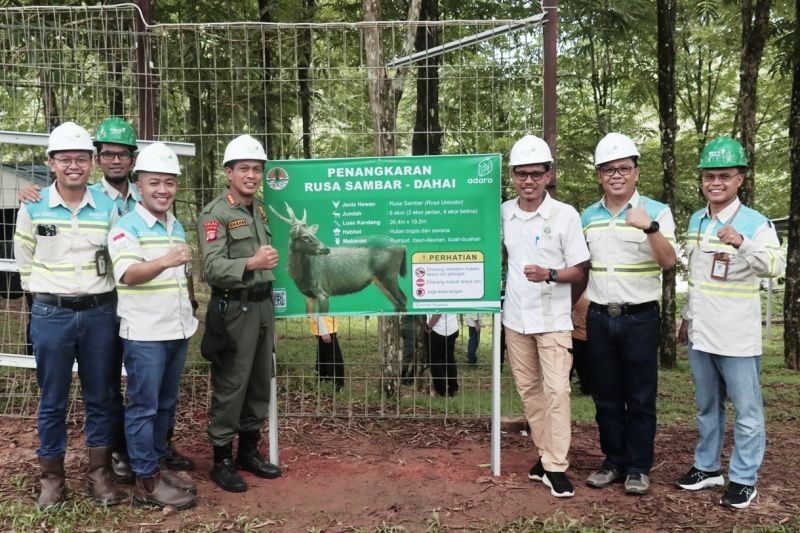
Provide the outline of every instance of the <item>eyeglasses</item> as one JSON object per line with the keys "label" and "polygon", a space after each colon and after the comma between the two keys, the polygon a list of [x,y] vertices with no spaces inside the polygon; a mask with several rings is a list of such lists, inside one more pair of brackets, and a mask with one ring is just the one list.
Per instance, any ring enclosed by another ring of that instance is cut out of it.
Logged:
{"label": "eyeglasses", "polygon": [[55,162],[59,165],[64,168],[68,168],[74,164],[81,167],[88,167],[91,163],[91,158],[87,156],[85,157],[77,157],[73,158],[63,157],[59,157],[53,158]]}
{"label": "eyeglasses", "polygon": [[732,181],[736,177],[742,173],[728,174],[723,174],[703,173],[702,177],[702,181],[706,183],[712,183],[718,180],[723,183],[728,183]]}
{"label": "eyeglasses", "polygon": [[529,178],[535,182],[539,182],[544,178],[547,172],[541,171],[535,171],[529,172],[514,170],[513,173],[516,180],[523,183]]}
{"label": "eyeglasses", "polygon": [[133,154],[129,152],[110,152],[104,151],[99,153],[99,157],[104,161],[112,161],[116,158],[119,158],[120,161],[129,161],[133,158]]}
{"label": "eyeglasses", "polygon": [[630,166],[614,167],[603,167],[600,171],[604,176],[609,178],[613,177],[617,172],[623,177],[630,175],[634,167]]}

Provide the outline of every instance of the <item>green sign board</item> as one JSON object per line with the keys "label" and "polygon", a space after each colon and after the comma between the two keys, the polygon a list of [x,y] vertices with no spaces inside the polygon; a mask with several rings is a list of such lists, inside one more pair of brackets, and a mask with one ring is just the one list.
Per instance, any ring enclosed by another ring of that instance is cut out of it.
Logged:
{"label": "green sign board", "polygon": [[264,196],[273,242],[281,257],[273,287],[277,317],[287,317],[318,313],[337,315],[453,313],[470,311],[499,312],[500,302],[500,220],[501,158],[498,154],[482,155],[330,159],[269,161],[265,169]]}

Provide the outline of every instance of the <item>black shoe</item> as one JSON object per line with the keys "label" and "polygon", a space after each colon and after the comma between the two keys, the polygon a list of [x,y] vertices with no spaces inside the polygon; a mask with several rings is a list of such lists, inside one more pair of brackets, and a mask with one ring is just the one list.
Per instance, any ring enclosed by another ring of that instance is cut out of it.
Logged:
{"label": "black shoe", "polygon": [[239,473],[231,458],[228,457],[219,462],[215,462],[209,477],[222,489],[229,492],[243,492],[247,490],[247,484]]}
{"label": "black shoe", "polygon": [[164,458],[166,465],[170,470],[177,471],[194,471],[196,467],[194,461],[189,458],[184,456],[176,450],[171,441],[167,443],[167,452]]}
{"label": "black shoe", "polygon": [[281,468],[265,460],[263,456],[254,448],[242,450],[241,447],[237,456],[237,464],[241,469],[252,473],[259,477],[271,479],[277,478],[281,476],[282,472]]}
{"label": "black shoe", "polygon": [[693,467],[689,471],[676,481],[677,488],[694,491],[712,487],[721,486],[724,484],[724,478],[720,470],[712,472],[703,471]]}
{"label": "black shoe", "polygon": [[757,491],[755,486],[744,485],[731,481],[725,491],[725,492],[720,501],[720,505],[730,508],[737,509],[746,509],[757,496]]}
{"label": "black shoe", "polygon": [[552,472],[546,471],[542,479],[543,483],[551,489],[551,494],[556,497],[574,497],[574,489],[573,485],[567,477],[564,472]]}
{"label": "black shoe", "polygon": [[112,476],[115,482],[121,484],[133,484],[135,481],[135,477],[127,454],[123,452],[112,452],[111,457],[111,466]]}
{"label": "black shoe", "polygon": [[527,477],[531,480],[536,481],[543,481],[544,475],[545,475],[545,471],[541,462],[541,459],[539,459],[536,464],[532,466]]}

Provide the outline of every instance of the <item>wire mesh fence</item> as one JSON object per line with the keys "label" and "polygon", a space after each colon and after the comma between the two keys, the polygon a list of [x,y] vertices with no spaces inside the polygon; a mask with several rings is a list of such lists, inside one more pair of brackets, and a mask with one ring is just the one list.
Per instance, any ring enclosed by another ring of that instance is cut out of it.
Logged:
{"label": "wire mesh fence", "polygon": [[[252,22],[205,24],[144,24],[135,5],[133,6],[0,8],[0,196],[2,203],[0,262],[0,352],[7,367],[0,369],[0,415],[33,416],[37,394],[26,332],[27,308],[13,263],[13,234],[18,192],[28,185],[50,183],[42,142],[50,128],[71,119],[93,132],[107,116],[120,116],[133,123],[142,139],[150,130],[159,141],[193,143],[196,155],[182,158],[183,177],[175,211],[197,245],[195,222],[200,209],[227,185],[221,163],[224,146],[235,136],[247,132],[263,141],[271,159],[373,156],[376,134],[368,92],[365,23],[271,24]],[[393,97],[384,103],[397,118],[391,134],[398,154],[505,152],[522,133],[541,133],[541,27],[532,21],[493,21],[378,22],[383,56],[390,65],[416,52],[410,64],[385,69],[393,81]],[[342,389],[320,380],[316,370],[317,342],[304,318],[277,321],[278,412],[283,416],[404,417],[489,416],[491,405],[491,319],[487,315],[476,368],[466,365],[466,327],[462,327],[456,351],[460,388],[455,398],[432,397],[424,374],[391,399],[381,392],[376,317],[342,317],[339,338],[344,355],[345,379]],[[182,388],[193,409],[204,409],[208,403],[208,367],[198,354],[202,329],[194,336]],[[521,412],[508,369],[503,374],[503,413]],[[201,278],[197,284],[201,323],[209,291]],[[448,44],[447,51],[438,54],[440,44]]]}

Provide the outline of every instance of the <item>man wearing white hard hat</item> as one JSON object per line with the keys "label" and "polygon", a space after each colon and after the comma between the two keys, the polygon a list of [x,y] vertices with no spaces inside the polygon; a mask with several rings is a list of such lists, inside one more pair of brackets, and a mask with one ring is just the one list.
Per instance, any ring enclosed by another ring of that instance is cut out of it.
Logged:
{"label": "man wearing white hard hat", "polygon": [[624,479],[625,493],[636,495],[648,494],[650,487],[649,473],[653,463],[656,422],[656,406],[661,284],[660,277],[662,269],[673,269],[676,259],[675,225],[669,206],[638,193],[637,187],[640,171],[638,164],[639,153],[631,138],[619,133],[609,133],[597,145],[595,155],[597,178],[604,192],[603,197],[582,213],[582,224],[591,255],[591,264],[586,295],[590,302],[587,320],[587,355],[586,368],[590,378],[604,462],[587,480],[589,487],[602,488]]}
{"label": "man wearing white hard hat", "polygon": [[198,323],[194,316],[187,284],[187,265],[191,264],[192,252],[186,241],[185,231],[170,211],[175,201],[180,171],[177,155],[166,145],[157,142],[141,150],[134,167],[141,199],[134,209],[121,218],[109,233],[108,244],[119,296],[117,311],[120,318],[119,334],[124,344],[123,358],[127,374],[127,404],[125,408],[125,428],[129,458],[136,477],[134,499],[138,504],[185,509],[195,505],[195,485],[171,472],[166,465],[168,433],[174,416],[181,376],[188,348],[188,339],[195,333]]}
{"label": "man wearing white hard hat", "polygon": [[[278,252],[270,244],[271,238],[264,206],[254,199],[259,189],[267,156],[261,144],[250,135],[242,135],[232,140],[226,147],[223,164],[229,183],[228,189],[203,208],[198,221],[199,239],[203,255],[206,278],[212,289],[206,320],[206,327],[200,351],[211,363],[212,395],[208,433],[213,449],[214,463],[210,478],[225,491],[244,492],[248,486],[238,470],[243,470],[264,478],[275,478],[281,476],[281,469],[265,460],[257,448],[267,414],[271,379],[273,371],[274,309],[272,298],[273,269],[278,265]],[[233,440],[238,434],[240,440],[235,464],[232,455]]]}
{"label": "man wearing white hard hat", "polygon": [[116,336],[116,295],[106,245],[108,232],[117,218],[117,210],[113,201],[103,194],[87,188],[95,148],[87,131],[73,122],[66,122],[51,132],[47,149],[48,164],[55,177],[54,183],[42,191],[40,200],[20,206],[14,240],[15,255],[23,287],[33,295],[30,333],[37,365],[37,382],[41,391],[37,422],[40,445],[37,452],[40,461],[42,490],[37,503],[41,509],[51,507],[63,501],[65,484],[64,459],[67,446],[66,416],[68,407],[73,363],[77,360],[85,411],[85,434],[89,457],[87,488],[94,500],[101,505],[116,505],[123,499],[111,480],[111,454],[115,439],[113,410],[109,409],[113,399],[114,366],[113,347]]}
{"label": "man wearing white hard hat", "polygon": [[[116,204],[118,215],[121,216],[134,210],[140,199],[132,171],[138,149],[136,132],[131,124],[119,117],[110,117],[100,122],[93,143],[97,151],[95,162],[102,173],[101,179],[93,184],[88,185],[89,189],[106,195]],[[118,414],[118,423],[117,438],[112,455],[112,474],[115,482],[122,484],[134,484],[135,478],[128,458],[124,432],[124,412],[121,383],[122,353],[122,340],[118,338],[115,347],[115,363],[119,370],[116,383],[112,384],[114,392],[114,398],[109,408]],[[167,462],[173,470],[194,470],[194,463],[175,449],[169,438]],[[41,188],[37,185],[32,185],[21,190],[18,198],[20,202],[35,202],[41,199],[39,192]],[[198,305],[194,297],[192,280],[190,277],[189,286],[193,306],[196,310]]]}
{"label": "man wearing white hard hat", "polygon": [[574,487],[566,475],[571,437],[570,393],[571,345],[571,283],[583,284],[589,253],[583,236],[579,214],[572,206],[555,200],[547,193],[546,188],[552,178],[551,167],[553,160],[549,147],[543,139],[527,134],[512,147],[509,160],[510,172],[518,197],[504,202],[501,208],[503,240],[508,269],[503,315],[503,322],[509,361],[537,451],[537,460],[528,473],[529,479],[543,482],[555,497],[570,497],[574,495]]}

